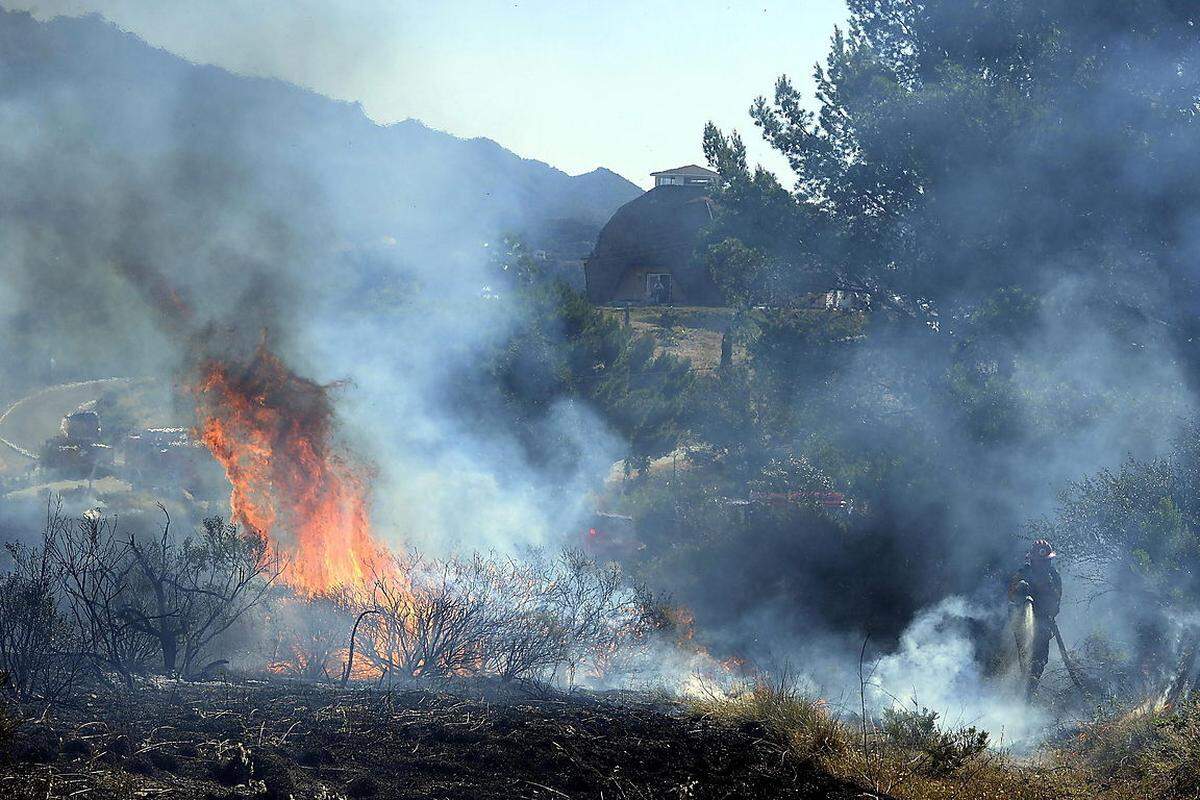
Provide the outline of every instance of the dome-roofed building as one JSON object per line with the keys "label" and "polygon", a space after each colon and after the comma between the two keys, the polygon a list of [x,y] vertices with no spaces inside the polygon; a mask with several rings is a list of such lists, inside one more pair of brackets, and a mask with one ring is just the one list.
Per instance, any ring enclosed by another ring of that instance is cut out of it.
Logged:
{"label": "dome-roofed building", "polygon": [[694,165],[653,173],[656,183],[654,188],[621,207],[601,230],[591,255],[584,264],[588,300],[598,304],[634,303],[700,305],[721,305],[720,293],[704,266],[691,258],[702,228],[713,220],[714,204],[708,193],[719,176],[716,172]]}

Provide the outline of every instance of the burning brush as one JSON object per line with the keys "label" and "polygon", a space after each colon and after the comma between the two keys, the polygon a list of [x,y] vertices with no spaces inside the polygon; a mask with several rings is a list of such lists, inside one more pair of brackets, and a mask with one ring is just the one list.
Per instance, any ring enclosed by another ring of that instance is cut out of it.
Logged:
{"label": "burning brush", "polygon": [[288,585],[309,596],[328,592],[338,587],[365,587],[376,570],[387,564],[386,548],[373,537],[368,516],[368,494],[360,469],[337,453],[332,441],[333,412],[326,387],[297,375],[263,343],[247,364],[209,358],[201,363],[194,387],[198,421],[196,434],[223,467],[232,486],[231,503],[233,519],[265,539],[286,564],[282,578]]}

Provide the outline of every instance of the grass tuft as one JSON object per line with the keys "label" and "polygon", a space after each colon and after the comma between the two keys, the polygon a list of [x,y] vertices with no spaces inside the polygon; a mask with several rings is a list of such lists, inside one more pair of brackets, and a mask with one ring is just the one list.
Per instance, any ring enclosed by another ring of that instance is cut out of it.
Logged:
{"label": "grass tuft", "polygon": [[1103,797],[1112,800],[1132,800],[1140,795],[1106,785],[1102,773],[1077,758],[1072,759],[1057,751],[1047,751],[1036,757],[1019,759],[989,746],[987,733],[972,727],[945,727],[935,712],[920,707],[896,708],[884,714],[881,724],[840,719],[825,702],[809,695],[782,680],[759,679],[726,693],[711,690],[689,701],[693,712],[734,726],[760,726],[763,738],[778,745],[789,757],[816,764],[838,778],[855,783],[871,796],[911,800],[1074,800]]}
{"label": "grass tuft", "polygon": [[1193,699],[1172,711],[1149,712],[1138,710],[1114,715],[1086,726],[1075,739],[1070,751],[1096,772],[1112,776],[1115,784],[1130,788],[1138,797],[1153,797],[1157,800],[1192,800],[1200,796],[1200,700]]}
{"label": "grass tuft", "polygon": [[843,753],[851,744],[852,733],[834,716],[823,700],[813,698],[789,685],[786,680],[772,682],[760,679],[727,694],[711,691],[691,700],[692,709],[699,714],[735,725],[757,724],[763,728],[764,736],[782,747],[793,757],[807,761],[823,761]]}

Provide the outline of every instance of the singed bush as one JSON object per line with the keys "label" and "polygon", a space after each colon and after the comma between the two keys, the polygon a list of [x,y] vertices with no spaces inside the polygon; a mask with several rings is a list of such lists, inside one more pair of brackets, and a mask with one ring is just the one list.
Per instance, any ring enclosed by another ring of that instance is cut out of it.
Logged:
{"label": "singed bush", "polygon": [[690,701],[695,712],[734,724],[754,723],[762,726],[767,736],[783,747],[793,756],[803,760],[821,759],[843,753],[853,741],[853,732],[837,719],[824,701],[810,696],[790,685],[786,678],[773,680],[760,676],[747,686],[738,688],[727,694],[712,691]]}
{"label": "singed bush", "polygon": [[654,624],[653,599],[645,590],[627,584],[617,564],[602,564],[578,552],[566,551],[553,558],[536,555],[521,560],[478,554],[430,560],[414,554],[397,556],[391,572],[376,579],[369,599],[362,604],[364,629],[357,634],[362,655],[391,679],[440,678],[456,675],[495,677],[505,681],[530,680],[573,684],[581,673],[603,674],[617,651],[644,642]]}

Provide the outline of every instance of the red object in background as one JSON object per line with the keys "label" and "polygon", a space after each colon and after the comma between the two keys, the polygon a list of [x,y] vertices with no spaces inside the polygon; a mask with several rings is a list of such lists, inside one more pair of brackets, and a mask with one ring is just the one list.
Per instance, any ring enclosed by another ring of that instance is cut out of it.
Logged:
{"label": "red object in background", "polygon": [[583,539],[583,548],[590,555],[608,558],[613,558],[630,555],[641,547],[636,535],[633,518],[628,516],[596,512],[592,516]]}

